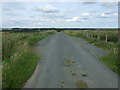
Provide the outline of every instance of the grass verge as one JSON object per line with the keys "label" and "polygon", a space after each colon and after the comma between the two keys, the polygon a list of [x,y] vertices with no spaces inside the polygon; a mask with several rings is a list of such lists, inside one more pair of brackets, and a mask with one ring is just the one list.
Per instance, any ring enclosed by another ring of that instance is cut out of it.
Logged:
{"label": "grass verge", "polygon": [[99,58],[100,60],[101,61],[106,65],[113,71],[119,74],[120,76],[120,59],[118,59],[119,57],[118,58],[119,54],[118,55],[119,52],[118,47],[120,47],[120,44],[116,43],[107,43],[103,41],[92,38],[89,38],[85,36],[81,33],[74,33],[66,32],[66,34],[69,34],[67,35],[78,37],[86,40],[91,44],[93,44],[108,51],[108,54]]}
{"label": "grass verge", "polygon": [[37,56],[34,51],[34,46],[36,43],[37,42],[42,39],[46,37],[55,33],[56,32],[52,33],[48,32],[43,33],[37,32],[31,32],[27,33],[3,33],[2,44],[3,44],[2,53],[2,67],[3,65],[2,70],[2,88],[22,88],[27,80],[30,78],[35,69],[40,58],[40,57]]}

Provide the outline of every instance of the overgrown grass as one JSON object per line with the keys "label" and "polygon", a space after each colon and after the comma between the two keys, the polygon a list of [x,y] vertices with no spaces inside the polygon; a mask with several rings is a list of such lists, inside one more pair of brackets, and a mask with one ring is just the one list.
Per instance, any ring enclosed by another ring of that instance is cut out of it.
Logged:
{"label": "overgrown grass", "polygon": [[82,80],[78,80],[80,81],[76,82],[76,86],[79,88],[88,88],[88,86],[86,82]]}
{"label": "overgrown grass", "polygon": [[22,88],[27,80],[31,77],[32,74],[35,69],[38,62],[40,58],[40,57],[37,56],[34,51],[34,46],[36,43],[37,42],[42,39],[46,37],[55,33],[56,32],[43,32],[45,33],[37,32],[31,32],[27,33],[3,33],[3,38],[2,45],[3,43],[2,54],[2,66],[3,64],[2,73],[2,88]]}
{"label": "overgrown grass", "polygon": [[108,52],[110,53],[100,58],[100,60],[110,68],[115,72],[119,74],[120,76],[119,68],[120,70],[120,66],[118,58],[118,54],[116,53],[113,52],[115,51],[110,51],[112,52]]}
{"label": "overgrown grass", "polygon": [[[118,52],[119,54],[118,47],[120,47],[120,45],[119,45],[117,41],[116,43],[116,39],[114,43],[114,40],[112,43],[103,41],[102,40],[98,40],[94,38],[90,38],[86,36],[79,32],[75,32],[73,31],[71,32],[64,32],[67,34],[71,36],[73,36],[85,39],[86,40],[91,44],[93,44],[108,51],[108,54],[99,58],[104,64],[105,64],[112,70],[120,75],[120,69],[119,71],[120,67],[120,59],[118,57],[119,55]],[[111,33],[110,35],[112,35]]]}

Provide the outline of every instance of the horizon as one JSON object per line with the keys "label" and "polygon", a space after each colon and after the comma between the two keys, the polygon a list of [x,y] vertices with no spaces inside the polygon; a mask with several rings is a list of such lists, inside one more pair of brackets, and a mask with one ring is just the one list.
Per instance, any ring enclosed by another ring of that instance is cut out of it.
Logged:
{"label": "horizon", "polygon": [[36,28],[31,27],[27,27],[23,28],[24,27],[17,28],[11,27],[13,28],[0,28],[1,29],[120,29],[118,28],[111,27],[109,28],[110,27],[101,28],[97,27],[97,28],[92,27],[94,28],[85,27],[87,28],[81,28],[77,27],[79,28],[75,27],[69,27],[71,28],[67,27],[59,27],[55,28],[54,26],[54,28],[50,27],[39,27],[41,28],[37,27],[39,28],[35,27]]}

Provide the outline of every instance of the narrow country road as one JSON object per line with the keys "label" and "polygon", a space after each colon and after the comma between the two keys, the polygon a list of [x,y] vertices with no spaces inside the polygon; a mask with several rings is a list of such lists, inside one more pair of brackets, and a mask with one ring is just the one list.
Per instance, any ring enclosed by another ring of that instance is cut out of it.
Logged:
{"label": "narrow country road", "polygon": [[37,55],[39,55],[41,58],[39,63],[34,73],[31,78],[27,81],[24,87],[25,88],[76,88],[83,87],[79,84],[85,83],[86,84],[88,88],[118,88],[118,78],[117,74],[112,71],[106,66],[102,63],[100,62],[99,57],[106,54],[106,51],[103,50],[97,47],[90,44],[86,41],[82,39],[74,37],[69,36],[63,33],[64,32],[60,32],[52,36],[50,36],[42,40],[36,45],[36,49]]}

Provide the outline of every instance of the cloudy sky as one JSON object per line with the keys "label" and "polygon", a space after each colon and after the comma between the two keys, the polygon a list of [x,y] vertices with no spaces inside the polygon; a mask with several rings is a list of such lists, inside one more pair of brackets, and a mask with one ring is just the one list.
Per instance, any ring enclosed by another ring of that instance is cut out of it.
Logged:
{"label": "cloudy sky", "polygon": [[5,2],[3,3],[2,1],[2,26],[3,28],[20,27],[38,28],[49,28],[49,27],[53,28],[57,27],[61,27],[66,28],[64,27],[86,28],[117,28],[118,26],[118,5],[117,3],[109,2]]}

